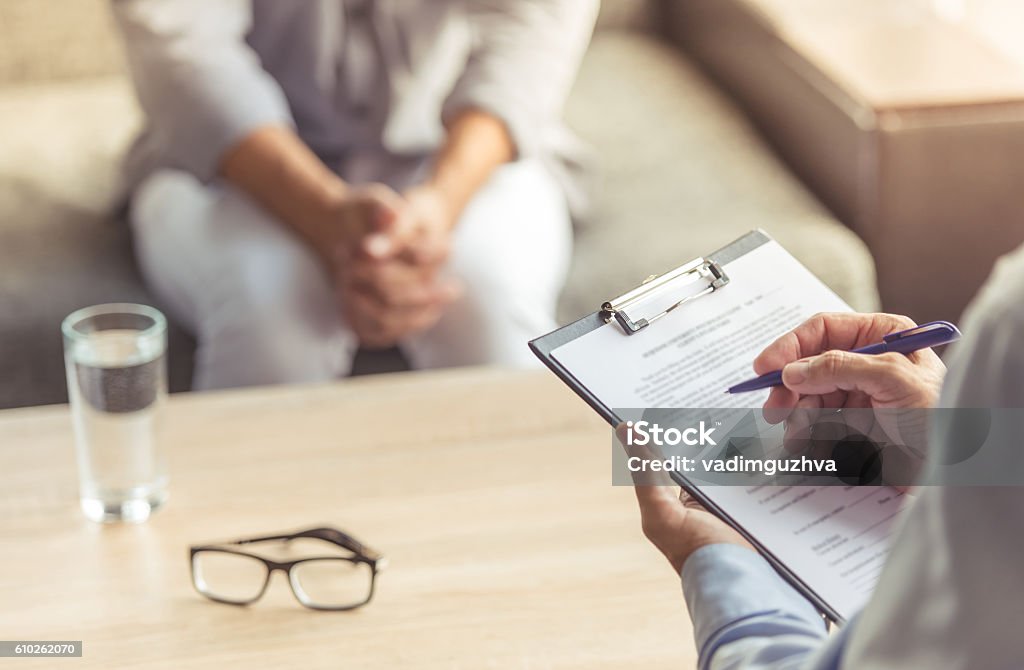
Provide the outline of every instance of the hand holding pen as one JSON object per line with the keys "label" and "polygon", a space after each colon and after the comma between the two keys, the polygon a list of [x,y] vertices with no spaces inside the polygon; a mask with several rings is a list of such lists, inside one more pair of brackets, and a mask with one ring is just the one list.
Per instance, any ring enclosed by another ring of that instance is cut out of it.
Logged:
{"label": "hand holding pen", "polygon": [[945,366],[930,347],[957,339],[960,333],[950,324],[941,321],[919,327],[907,317],[884,314],[831,313],[816,315],[767,347],[754,361],[754,371],[762,377],[740,385],[736,392],[772,387],[771,395],[765,404],[766,413],[778,413],[780,421],[792,408],[906,408],[935,406],[945,373]]}

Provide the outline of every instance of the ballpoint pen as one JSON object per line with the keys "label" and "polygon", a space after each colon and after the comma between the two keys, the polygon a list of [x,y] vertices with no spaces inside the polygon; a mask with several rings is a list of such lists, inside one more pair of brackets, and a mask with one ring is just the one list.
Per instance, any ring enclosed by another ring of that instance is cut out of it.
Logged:
{"label": "ballpoint pen", "polygon": [[[881,342],[856,349],[850,352],[865,355],[876,355],[890,352],[908,354],[922,349],[944,345],[960,339],[961,334],[954,324],[944,321],[934,321],[906,330],[886,335]],[[776,370],[733,386],[726,390],[728,394],[744,393],[782,385],[782,370]]]}

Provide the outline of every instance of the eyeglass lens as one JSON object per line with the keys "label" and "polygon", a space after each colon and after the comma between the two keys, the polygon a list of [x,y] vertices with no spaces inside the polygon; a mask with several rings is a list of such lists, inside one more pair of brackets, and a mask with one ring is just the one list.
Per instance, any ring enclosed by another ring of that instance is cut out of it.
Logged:
{"label": "eyeglass lens", "polygon": [[214,551],[200,551],[193,556],[193,579],[199,592],[212,598],[238,604],[253,602],[263,593],[268,577],[268,568],[263,562],[255,558],[238,554]]}
{"label": "eyeglass lens", "polygon": [[[290,585],[297,599],[307,607],[331,609],[352,608],[366,603],[370,599],[373,582],[373,571],[370,565],[341,558],[317,558],[299,562],[293,565],[289,573]],[[261,596],[267,584],[269,570],[264,562],[251,556],[214,550],[205,550],[194,553],[192,569],[193,580],[198,591],[213,599],[235,604],[249,604]]]}

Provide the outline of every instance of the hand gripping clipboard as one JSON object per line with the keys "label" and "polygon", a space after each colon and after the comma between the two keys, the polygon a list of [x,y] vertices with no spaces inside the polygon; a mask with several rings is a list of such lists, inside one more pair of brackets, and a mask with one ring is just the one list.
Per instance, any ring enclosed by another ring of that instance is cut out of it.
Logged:
{"label": "hand gripping clipboard", "polygon": [[[685,309],[687,304],[719,291],[729,291],[732,280],[727,272],[729,263],[773,241],[765,231],[755,230],[703,258],[698,258],[663,275],[649,278],[639,286],[617,298],[604,302],[599,310],[551,333],[529,342],[531,349],[545,365],[613,427],[623,422],[614,410],[579,380],[554,354],[557,349],[611,323],[615,323],[627,336],[636,337],[649,328],[657,328],[659,320],[674,310]],[[805,597],[831,622],[842,622],[844,618],[759,541],[756,535],[741,526],[726,512],[681,473],[672,471],[671,478],[714,514],[728,523],[745,537],[788,583]],[[653,294],[659,294],[661,307],[652,310],[649,306]]]}

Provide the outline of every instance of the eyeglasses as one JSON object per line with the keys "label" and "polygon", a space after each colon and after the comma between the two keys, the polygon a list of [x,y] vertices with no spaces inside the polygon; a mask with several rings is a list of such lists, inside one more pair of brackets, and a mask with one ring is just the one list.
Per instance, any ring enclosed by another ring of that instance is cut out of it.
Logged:
{"label": "eyeglasses", "polygon": [[[367,604],[373,596],[377,574],[386,566],[386,559],[347,534],[337,529],[325,527],[311,529],[291,534],[252,538],[223,543],[190,547],[190,560],[193,585],[200,594],[219,603],[242,606],[255,602],[265,593],[273,571],[285,572],[294,595],[303,606],[314,610],[335,611],[351,610]],[[236,546],[275,542],[290,542],[304,538],[323,541],[346,550],[350,555],[315,556],[280,562],[241,550]]]}

